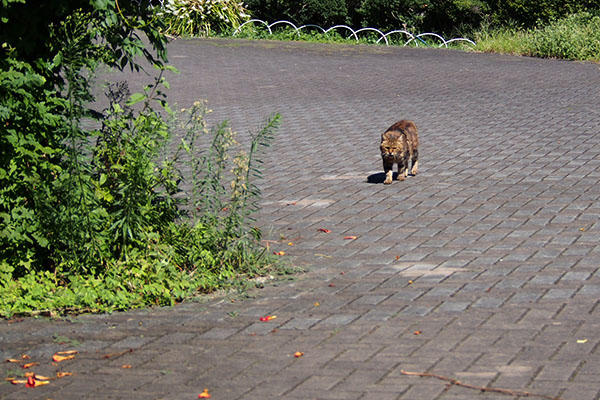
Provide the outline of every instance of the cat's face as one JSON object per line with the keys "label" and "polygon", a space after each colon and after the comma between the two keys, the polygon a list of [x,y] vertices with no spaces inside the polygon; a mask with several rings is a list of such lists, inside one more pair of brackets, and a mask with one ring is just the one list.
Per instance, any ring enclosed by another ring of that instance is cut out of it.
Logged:
{"label": "cat's face", "polygon": [[394,137],[384,138],[381,143],[380,148],[381,154],[384,159],[391,159],[396,158],[401,156],[404,151],[405,144],[403,140],[401,135],[400,137]]}

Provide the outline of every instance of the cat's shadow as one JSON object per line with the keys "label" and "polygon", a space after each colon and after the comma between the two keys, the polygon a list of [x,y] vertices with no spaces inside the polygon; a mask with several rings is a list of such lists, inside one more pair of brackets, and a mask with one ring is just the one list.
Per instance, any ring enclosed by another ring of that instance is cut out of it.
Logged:
{"label": "cat's shadow", "polygon": [[[373,184],[381,184],[385,181],[385,177],[386,177],[384,172],[382,172],[378,173],[372,174],[367,177],[367,182]],[[393,174],[394,181],[397,177],[397,173],[395,171]]]}
{"label": "cat's shadow", "polygon": [[[380,172],[378,173],[372,174],[367,177],[367,183],[376,184],[382,184],[385,180],[385,174],[384,172]],[[396,181],[397,179],[398,173],[394,171],[393,176],[393,180]],[[410,176],[414,176],[411,174],[407,175]]]}

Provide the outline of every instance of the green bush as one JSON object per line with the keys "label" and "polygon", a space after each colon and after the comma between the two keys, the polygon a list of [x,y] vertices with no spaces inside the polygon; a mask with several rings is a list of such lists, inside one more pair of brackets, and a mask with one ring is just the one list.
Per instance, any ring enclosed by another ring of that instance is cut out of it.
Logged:
{"label": "green bush", "polygon": [[226,33],[236,29],[245,21],[250,17],[242,3],[235,0],[166,0],[158,16],[163,19],[167,26],[167,33],[174,34],[180,36],[208,36],[212,34],[217,34]]}
{"label": "green bush", "polygon": [[600,60],[600,17],[587,12],[581,12],[553,21],[545,26],[532,31],[530,40],[531,46],[531,55],[539,57],[549,57],[574,60]]}
{"label": "green bush", "polygon": [[503,26],[509,24],[518,26],[522,28],[532,28],[537,25],[561,18],[569,14],[587,10],[590,11],[600,9],[600,6],[596,0],[487,0],[491,10],[491,18],[496,26]]}
{"label": "green bush", "polygon": [[377,28],[384,31],[389,31],[401,29],[418,31],[421,30],[428,11],[432,4],[430,0],[363,0],[358,12],[362,17],[362,26]]}
{"label": "green bush", "polygon": [[349,11],[346,0],[306,0],[302,1],[288,0],[247,0],[247,5],[248,9],[254,18],[260,19],[271,23],[280,20],[286,20],[290,21],[298,26],[308,24],[316,24],[324,27],[328,27],[339,24],[350,24]]}
{"label": "green bush", "polygon": [[[115,2],[98,0],[85,10],[66,0],[61,0],[62,9],[40,15],[36,2],[6,1],[0,15],[3,26],[0,65],[0,288],[0,316],[47,311],[108,311],[154,304],[171,304],[195,293],[211,290],[229,284],[237,277],[268,273],[276,262],[259,244],[260,231],[252,225],[252,216],[260,193],[253,181],[260,176],[258,156],[270,142],[280,117],[274,116],[252,138],[248,152],[240,151],[226,122],[209,131],[204,121],[205,107],[201,102],[181,112],[172,112],[161,89],[168,86],[162,75],[173,68],[163,66],[165,42],[157,16],[142,2],[135,2],[141,9],[117,8]],[[158,78],[141,93],[130,94],[125,83],[108,87],[109,108],[101,112],[90,110],[94,72],[99,64],[140,69],[134,58],[143,54],[160,72]],[[33,42],[30,48],[21,42],[20,27],[10,28],[21,23],[26,12],[42,25],[30,27],[32,31],[47,33],[46,43]],[[193,171],[192,192],[182,193],[183,169]],[[138,34],[145,32],[157,55],[151,54]],[[93,125],[102,125],[98,130],[84,128]],[[181,136],[179,147],[172,141]]]}

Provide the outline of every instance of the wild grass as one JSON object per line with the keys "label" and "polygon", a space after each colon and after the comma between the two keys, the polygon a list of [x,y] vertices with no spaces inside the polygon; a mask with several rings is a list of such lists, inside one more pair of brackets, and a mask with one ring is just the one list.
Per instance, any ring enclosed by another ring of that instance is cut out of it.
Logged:
{"label": "wild grass", "polygon": [[484,27],[475,33],[475,41],[477,45],[473,50],[478,51],[538,57],[585,61],[600,61],[600,16],[587,12],[581,12],[576,14],[572,14],[534,29],[524,30],[513,27],[506,27],[494,28]]}

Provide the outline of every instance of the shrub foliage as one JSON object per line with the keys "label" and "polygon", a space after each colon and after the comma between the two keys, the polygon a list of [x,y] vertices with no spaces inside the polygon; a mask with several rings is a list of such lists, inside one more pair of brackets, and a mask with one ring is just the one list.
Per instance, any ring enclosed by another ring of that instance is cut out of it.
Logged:
{"label": "shrub foliage", "polygon": [[[260,231],[251,225],[259,191],[253,180],[261,176],[258,168],[261,151],[269,145],[280,119],[276,114],[253,136],[248,150],[242,152],[226,122],[209,130],[204,121],[206,106],[201,102],[186,110],[173,113],[164,95],[165,73],[174,70],[166,65],[164,27],[149,3],[129,2],[129,8],[112,1],[95,0],[82,8],[80,2],[60,0],[47,9],[32,1],[3,0],[0,71],[0,260],[0,316],[45,311],[107,311],[154,304],[172,304],[199,291],[214,290],[240,276],[267,273],[275,263],[259,245]],[[143,56],[159,71],[158,78],[139,93],[130,93],[125,82],[108,86],[109,107],[101,112],[91,110],[94,71],[101,63],[117,68],[140,69],[135,57]],[[28,29],[47,36],[47,41],[23,42],[29,33],[18,26],[28,14],[37,23]],[[184,171],[194,171],[189,193],[183,192]],[[144,35],[155,49],[151,53],[139,35]]]}

